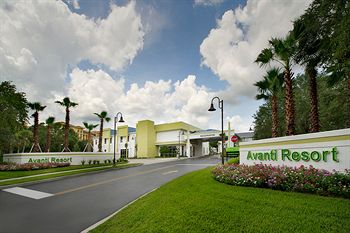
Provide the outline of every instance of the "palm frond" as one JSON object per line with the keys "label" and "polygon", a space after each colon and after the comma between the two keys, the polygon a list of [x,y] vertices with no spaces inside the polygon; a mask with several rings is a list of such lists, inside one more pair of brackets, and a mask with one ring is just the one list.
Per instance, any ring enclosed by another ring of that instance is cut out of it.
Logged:
{"label": "palm frond", "polygon": [[257,63],[261,66],[260,67],[265,65],[269,63],[273,58],[273,53],[271,49],[267,48],[264,49],[260,52],[262,53],[260,53],[255,61]]}

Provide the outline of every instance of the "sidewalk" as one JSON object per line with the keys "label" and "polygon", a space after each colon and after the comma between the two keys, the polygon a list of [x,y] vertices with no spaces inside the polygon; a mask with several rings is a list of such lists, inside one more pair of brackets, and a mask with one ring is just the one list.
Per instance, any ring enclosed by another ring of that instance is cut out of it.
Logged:
{"label": "sidewalk", "polygon": [[189,159],[187,157],[183,157],[179,158],[179,159],[175,157],[176,158],[152,158],[146,159],[148,158],[142,159],[138,159],[128,158],[129,163],[143,163],[145,165],[159,163],[174,161]]}

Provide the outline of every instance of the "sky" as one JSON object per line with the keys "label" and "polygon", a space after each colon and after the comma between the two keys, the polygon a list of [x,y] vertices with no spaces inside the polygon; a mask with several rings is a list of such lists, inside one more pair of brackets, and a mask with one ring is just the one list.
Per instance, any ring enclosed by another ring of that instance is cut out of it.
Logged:
{"label": "sky", "polygon": [[[262,102],[254,99],[258,89],[253,84],[261,79],[266,71],[253,62],[261,50],[268,46],[268,40],[272,37],[283,37],[292,27],[292,22],[306,10],[311,1],[307,0],[153,0],[132,1],[122,0],[65,0],[61,1],[41,0],[0,0],[0,81],[11,80],[18,89],[25,92],[29,101],[42,103],[48,107],[40,114],[40,120],[44,121],[48,116],[54,116],[57,121],[64,121],[64,109],[53,102],[68,97],[79,104],[71,113],[71,123],[81,125],[83,121],[94,123],[98,121],[95,112],[107,111],[112,119],[117,112],[122,112],[127,125],[134,127],[138,120],[151,119],[157,124],[176,121],[183,121],[204,129],[213,128],[220,129],[220,112],[207,112],[211,100],[215,95],[224,101],[224,109],[225,129],[228,121],[236,132],[248,131],[254,120],[253,116]],[[111,122],[105,126],[114,127]],[[213,102],[217,109],[219,103]]]}

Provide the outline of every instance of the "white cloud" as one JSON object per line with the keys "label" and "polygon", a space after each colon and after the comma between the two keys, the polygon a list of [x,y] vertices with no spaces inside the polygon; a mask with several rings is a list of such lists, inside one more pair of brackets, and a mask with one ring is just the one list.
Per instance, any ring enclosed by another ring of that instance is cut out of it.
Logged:
{"label": "white cloud", "polygon": [[234,130],[236,132],[247,132],[249,129],[251,125],[249,120],[245,119],[241,119],[243,118],[239,115],[235,115],[231,117],[226,117],[226,121],[231,123],[231,130]]}
{"label": "white cloud", "polygon": [[77,0],[68,0],[67,3],[72,5],[74,8],[75,9],[80,9],[79,1]]}
{"label": "white cloud", "polygon": [[111,69],[118,71],[129,65],[142,47],[144,34],[140,17],[135,9],[135,3],[131,1],[128,5],[120,7],[112,4],[109,15],[104,19],[90,19],[85,16],[71,12],[65,3],[61,1],[26,1],[0,1],[0,20],[1,24],[0,31],[0,64],[1,80],[9,79],[15,81],[17,85],[27,93],[30,99],[40,100],[52,97],[52,92],[61,90],[65,83],[67,69],[74,66],[82,60],[88,60],[93,63],[106,65]]}
{"label": "white cloud", "polygon": [[225,1],[223,0],[194,0],[195,5],[208,6],[218,5],[222,3],[223,2]]}
{"label": "white cloud", "polygon": [[[85,71],[75,68],[70,75],[71,81],[68,87],[66,93],[72,100],[79,103],[72,114],[72,121],[79,124],[84,120],[98,120],[92,113],[106,110],[112,115],[119,111],[123,112],[124,118],[130,126],[135,126],[136,122],[143,119],[148,119],[153,120],[157,123],[162,123],[174,121],[184,121],[201,127],[206,128],[210,119],[207,110],[210,99],[214,94],[210,92],[203,86],[199,86],[195,83],[196,77],[191,75],[181,81],[176,82],[160,80],[156,82],[147,81],[142,87],[135,83],[126,91],[123,79],[115,80],[108,74],[101,70],[89,70]],[[55,112],[63,118],[64,113],[63,109]],[[60,99],[64,96],[56,95],[55,99]],[[57,106],[53,105],[48,109],[58,108]],[[54,99],[49,101],[53,103]]]}
{"label": "white cloud", "polygon": [[226,80],[230,85],[229,91],[223,93],[231,102],[240,96],[254,97],[256,93],[256,88],[252,85],[261,78],[264,71],[257,66],[254,62],[257,56],[262,49],[267,46],[268,40],[272,37],[283,37],[292,27],[292,21],[302,14],[312,0],[302,1],[284,1],[262,0],[248,0],[246,6],[227,11],[224,14],[217,22],[216,28],[212,29],[209,34],[203,41],[200,47],[200,51],[202,56],[202,64],[208,67],[222,80]]}

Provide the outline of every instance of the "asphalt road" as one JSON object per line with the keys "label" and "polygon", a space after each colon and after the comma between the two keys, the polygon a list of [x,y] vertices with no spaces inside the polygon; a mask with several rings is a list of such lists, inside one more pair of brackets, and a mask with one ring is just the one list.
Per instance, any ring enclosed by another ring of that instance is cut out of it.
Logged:
{"label": "asphalt road", "polygon": [[191,159],[147,165],[119,170],[110,170],[99,173],[89,174],[30,185],[21,185],[20,187],[31,190],[42,192],[53,195],[40,199],[35,199],[7,192],[3,190],[0,191],[0,232],[23,232],[27,233],[32,232],[80,232],[97,222],[113,213],[135,199],[148,192],[177,177],[189,172],[207,167],[220,162],[217,158],[199,158],[197,159]]}

